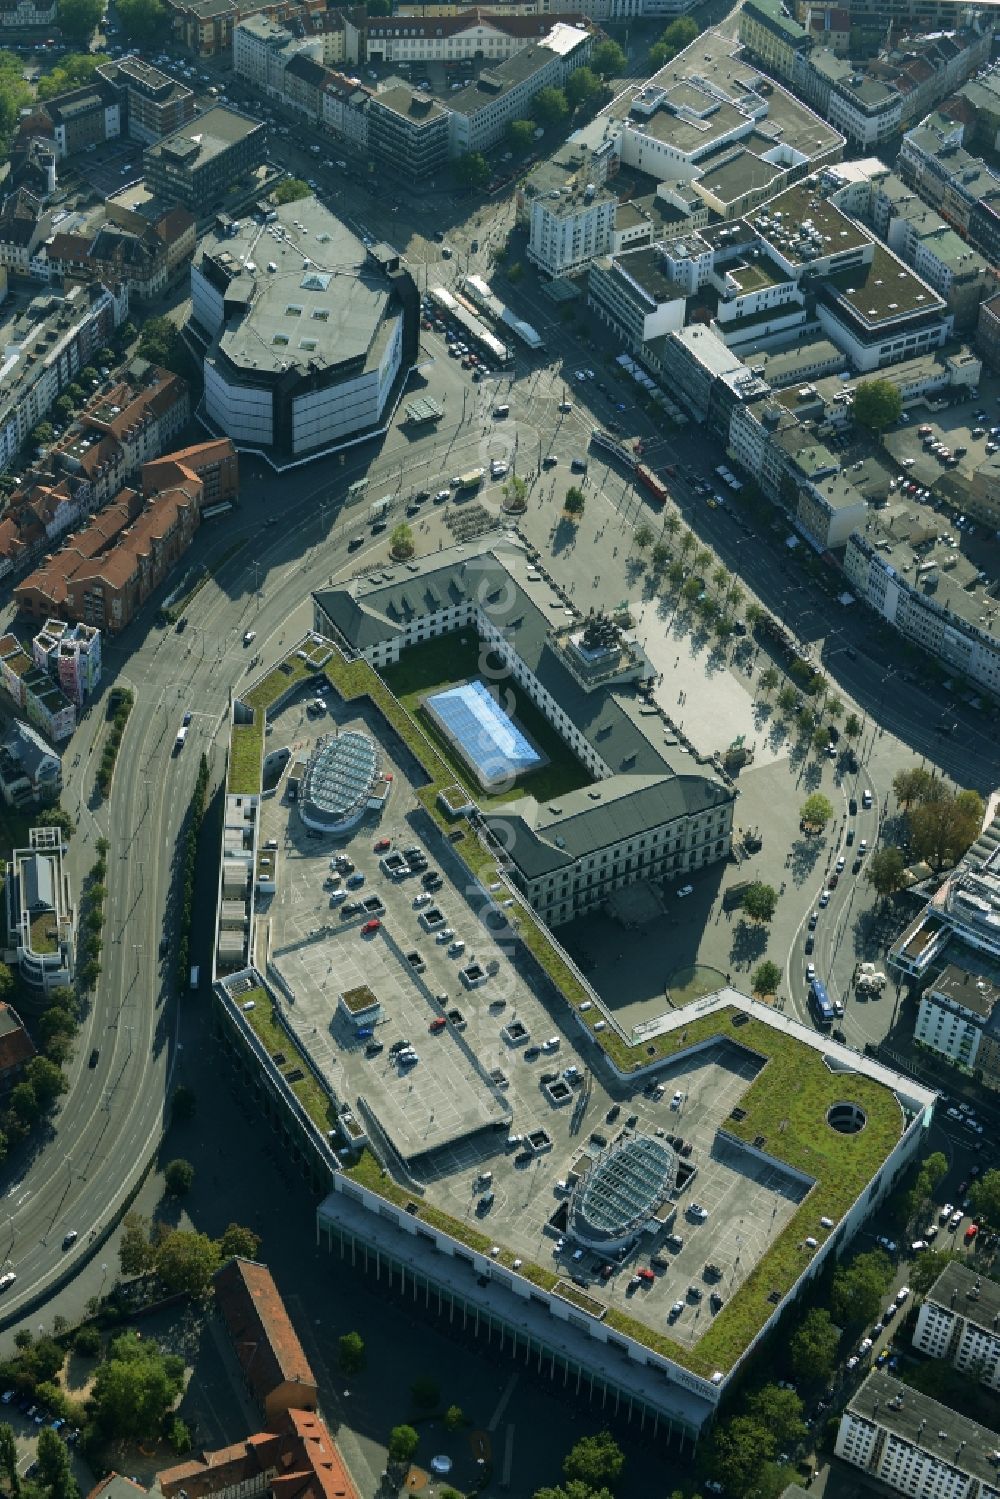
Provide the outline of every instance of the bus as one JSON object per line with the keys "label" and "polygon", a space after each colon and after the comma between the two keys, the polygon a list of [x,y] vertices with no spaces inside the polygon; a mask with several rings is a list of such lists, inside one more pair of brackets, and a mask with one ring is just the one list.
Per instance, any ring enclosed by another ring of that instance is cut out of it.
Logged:
{"label": "bus", "polygon": [[820,980],[815,979],[810,983],[809,994],[809,1005],[814,1021],[820,1029],[829,1029],[832,1025],[835,1013],[833,1005],[830,1000],[825,986]]}

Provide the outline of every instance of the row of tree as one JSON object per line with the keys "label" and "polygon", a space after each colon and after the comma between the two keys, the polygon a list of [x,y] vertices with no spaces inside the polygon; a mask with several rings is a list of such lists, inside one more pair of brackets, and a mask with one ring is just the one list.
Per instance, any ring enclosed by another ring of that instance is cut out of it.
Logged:
{"label": "row of tree", "polygon": [[112,715],[111,726],[108,732],[96,778],[97,785],[102,795],[106,795],[109,788],[124,733],[134,702],[134,696],[129,688],[113,688],[109,698],[108,710]]}

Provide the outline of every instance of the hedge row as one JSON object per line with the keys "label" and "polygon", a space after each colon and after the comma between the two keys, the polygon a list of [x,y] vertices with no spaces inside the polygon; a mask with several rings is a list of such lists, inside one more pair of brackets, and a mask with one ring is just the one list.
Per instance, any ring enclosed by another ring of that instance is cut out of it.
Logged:
{"label": "hedge row", "polygon": [[125,728],[134,703],[134,696],[129,689],[118,688],[114,690],[109,701],[109,712],[114,709],[111,727],[104,748],[96,779],[98,788],[105,796],[110,786]]}

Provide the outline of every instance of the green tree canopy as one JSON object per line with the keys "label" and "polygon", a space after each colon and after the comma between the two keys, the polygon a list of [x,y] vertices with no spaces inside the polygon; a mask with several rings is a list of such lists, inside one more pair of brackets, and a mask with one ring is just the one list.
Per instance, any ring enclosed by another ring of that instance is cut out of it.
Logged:
{"label": "green tree canopy", "polygon": [[171,1116],[174,1123],[185,1123],[190,1121],[195,1115],[197,1104],[197,1098],[193,1089],[185,1084],[180,1084],[174,1089],[171,1099]]}
{"label": "green tree canopy", "polygon": [[[100,54],[88,53],[70,54],[63,57],[57,66],[39,77],[36,88],[36,97],[43,101],[68,90],[86,83],[92,78],[101,60]],[[98,6],[98,20],[100,16],[100,0],[83,0],[85,4]]]}
{"label": "green tree canopy", "polygon": [[182,1230],[170,1230],[155,1245],[155,1269],[167,1292],[183,1291],[200,1296],[207,1288],[210,1280],[219,1263],[218,1245],[205,1234]]}
{"label": "green tree canopy", "polygon": [[980,832],[984,815],[984,803],[979,794],[971,790],[962,790],[955,793],[946,790],[937,801],[924,801],[910,808],[907,814],[914,849],[918,856],[938,869],[955,864],[969,848]]}
{"label": "green tree canopy", "polygon": [[389,1436],[388,1453],[391,1460],[402,1463],[409,1462],[412,1458],[419,1444],[419,1436],[417,1432],[411,1425],[402,1424],[392,1428]]}
{"label": "green tree canopy", "polygon": [[164,31],[169,23],[167,9],[162,0],[117,0],[116,10],[119,21],[127,37],[134,42],[141,44],[150,42],[160,33]]}
{"label": "green tree canopy", "polygon": [[595,46],[590,56],[590,66],[595,73],[603,79],[623,76],[627,61],[626,56],[622,48],[612,40],[608,39]]}
{"label": "green tree canopy", "polygon": [[898,388],[885,377],[859,381],[855,387],[853,414],[855,422],[875,432],[880,432],[899,419],[902,409],[902,399]]}
{"label": "green tree canopy", "polygon": [[860,1254],[851,1263],[838,1266],[833,1275],[830,1300],[832,1314],[837,1321],[846,1326],[875,1320],[892,1277],[892,1266],[887,1256],[881,1250]]}
{"label": "green tree canopy", "polygon": [[307,182],[299,178],[289,177],[280,182],[274,191],[274,199],[279,204],[285,204],[300,200],[311,195],[312,191]]}
{"label": "green tree canopy", "polygon": [[986,1171],[983,1176],[972,1185],[969,1195],[974,1210],[978,1218],[994,1229],[1000,1228],[1000,1170],[994,1168]]}
{"label": "green tree canopy", "polygon": [[742,895],[742,909],[752,920],[761,923],[770,922],[776,909],[778,898],[778,894],[774,887],[760,881],[754,881]]}
{"label": "green tree canopy", "polygon": [[0,136],[5,142],[14,131],[20,110],[32,102],[32,90],[22,77],[23,64],[16,54],[3,49],[0,53]]}
{"label": "green tree canopy", "polygon": [[18,1499],[21,1489],[16,1440],[13,1429],[8,1422],[1,1422],[0,1427],[0,1473],[4,1474],[7,1480],[8,1490],[14,1499]]}
{"label": "green tree canopy", "polygon": [[563,123],[568,116],[569,108],[566,95],[560,88],[547,87],[540,90],[534,97],[531,104],[532,114],[537,123],[544,127],[557,126]]}
{"label": "green tree canopy", "polygon": [[150,1439],[159,1436],[166,1415],[183,1386],[184,1363],[179,1357],[162,1354],[154,1340],[130,1332],[117,1337],[110,1346],[107,1359],[97,1367],[92,1393],[92,1405],[97,1426],[108,1439],[129,1440]]}
{"label": "green tree canopy", "polygon": [[58,0],[57,10],[59,25],[67,42],[74,44],[88,45],[103,14],[102,0]]}
{"label": "green tree canopy", "polygon": [[655,538],[655,534],[651,526],[647,523],[643,522],[635,530],[633,539],[636,546],[641,550],[645,550],[653,544]]}
{"label": "green tree canopy", "polygon": [[809,825],[816,827],[825,827],[833,815],[833,808],[831,803],[825,795],[817,792],[809,796],[802,805],[800,809],[800,818]]}
{"label": "green tree canopy", "polygon": [[738,1415],[720,1424],[711,1438],[708,1453],[708,1466],[727,1494],[743,1496],[757,1493],[760,1475],[777,1450],[775,1436],[767,1427],[749,1415]]}
{"label": "green tree canopy", "polygon": [[908,809],[912,804],[930,799],[934,788],[941,785],[931,771],[922,766],[914,766],[898,771],[893,779],[892,786],[897,799],[904,808]]}
{"label": "green tree canopy", "polygon": [[828,1379],[835,1368],[839,1344],[840,1334],[826,1309],[818,1307],[810,1310],[790,1339],[789,1350],[793,1372],[798,1380],[820,1382]]}
{"label": "green tree canopy", "polygon": [[948,1264],[962,1257],[956,1251],[930,1249],[915,1256],[908,1270],[908,1278],[911,1289],[915,1296],[925,1295]]}
{"label": "green tree canopy", "polygon": [[586,500],[582,489],[576,486],[572,486],[567,490],[564,502],[564,509],[569,516],[579,517],[584,513]]}
{"label": "green tree canopy", "polygon": [[856,713],[852,711],[848,715],[845,721],[844,728],[845,735],[850,739],[856,739],[860,737],[862,732],[862,722]]}
{"label": "green tree canopy", "polygon": [[252,1260],[256,1258],[260,1245],[260,1236],[249,1228],[235,1223],[230,1223],[218,1242],[220,1261],[224,1262],[234,1257],[239,1257]]}
{"label": "green tree canopy", "polygon": [[68,1090],[68,1080],[60,1067],[45,1057],[35,1056],[24,1069],[26,1079],[32,1088],[41,1108],[48,1109],[60,1095]]}
{"label": "green tree canopy", "polygon": [[563,1461],[563,1471],[567,1479],[582,1481],[592,1489],[613,1486],[619,1477],[625,1462],[625,1455],[609,1431],[605,1430],[597,1434],[581,1438],[570,1450]]}
{"label": "green tree canopy", "polygon": [[565,98],[571,110],[584,107],[600,97],[603,92],[603,86],[599,77],[589,67],[581,66],[568,76],[563,87]]}
{"label": "green tree canopy", "polygon": [[193,1184],[195,1173],[193,1165],[187,1160],[177,1158],[168,1163],[164,1171],[164,1179],[168,1192],[173,1196],[184,1196],[189,1192]]}
{"label": "green tree canopy", "polygon": [[596,1490],[584,1481],[575,1479],[556,1486],[548,1486],[535,1491],[534,1499],[613,1499],[611,1490],[605,1487]]}
{"label": "green tree canopy", "polygon": [[489,182],[491,174],[489,164],[484,156],[478,152],[470,152],[457,157],[451,164],[452,175],[457,183],[462,187],[473,190],[482,188]]}
{"label": "green tree canopy", "polygon": [[404,522],[400,522],[392,531],[390,537],[390,547],[394,556],[404,559],[412,556],[415,549],[412,528]]}
{"label": "green tree canopy", "polygon": [[139,355],[153,363],[172,368],[172,361],[176,361],[180,339],[178,326],[165,316],[157,316],[147,320],[143,325],[139,345]]}
{"label": "green tree canopy", "polygon": [[531,119],[517,119],[509,122],[506,132],[506,139],[511,149],[518,154],[525,154],[530,150],[533,142],[535,125]]}
{"label": "green tree canopy", "polygon": [[47,1499],[79,1499],[80,1491],[70,1465],[69,1447],[50,1426],[44,1426],[39,1430],[36,1456],[38,1467],[38,1480],[47,1492]]}
{"label": "green tree canopy", "polygon": [[128,1212],[125,1217],[119,1244],[119,1257],[122,1274],[128,1276],[140,1275],[152,1269],[155,1262],[155,1253],[150,1242],[150,1221],[135,1212]]}
{"label": "green tree canopy", "polygon": [[346,1374],[353,1374],[359,1372],[364,1366],[366,1357],[364,1340],[358,1332],[352,1331],[340,1336],[338,1347],[338,1354],[340,1366]]}
{"label": "green tree canopy", "polygon": [[749,1415],[772,1432],[778,1447],[786,1448],[802,1440],[807,1432],[803,1419],[804,1403],[795,1391],[772,1383],[765,1385],[750,1395],[745,1404]]}
{"label": "green tree canopy", "polygon": [[901,849],[893,846],[888,846],[873,853],[868,860],[865,871],[865,878],[880,896],[888,897],[900,890],[904,884],[905,862]]}
{"label": "green tree canopy", "polygon": [[768,960],[759,965],[754,971],[752,978],[752,992],[759,996],[772,995],[776,994],[781,980],[781,969],[775,962]]}

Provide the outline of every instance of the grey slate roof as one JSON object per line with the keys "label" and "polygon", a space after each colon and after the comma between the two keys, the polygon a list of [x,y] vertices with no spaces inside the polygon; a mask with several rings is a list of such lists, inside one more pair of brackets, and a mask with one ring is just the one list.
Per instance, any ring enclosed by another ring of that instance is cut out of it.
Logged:
{"label": "grey slate roof", "polygon": [[37,778],[39,768],[47,760],[56,760],[60,758],[31,725],[16,719],[10,723],[0,745],[20,767],[26,776],[33,781]]}
{"label": "grey slate roof", "polygon": [[613,843],[643,834],[647,830],[728,802],[732,795],[723,784],[702,774],[659,775],[616,775],[541,806],[529,796],[484,818],[488,826],[505,829],[504,845],[526,877],[532,879],[551,873]]}
{"label": "grey slate roof", "polygon": [[50,858],[37,853],[28,856],[22,860],[20,865],[22,885],[22,907],[27,910],[55,909],[55,892],[53,862]]}

